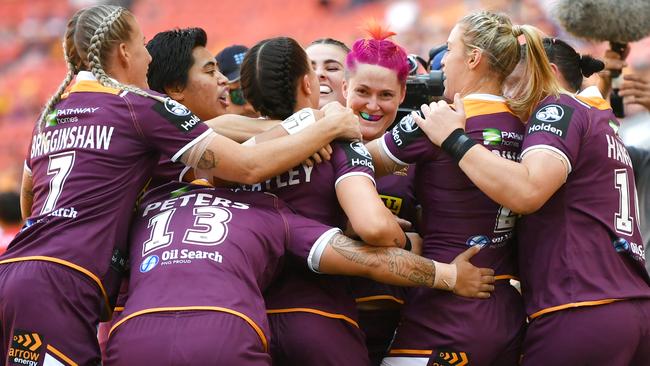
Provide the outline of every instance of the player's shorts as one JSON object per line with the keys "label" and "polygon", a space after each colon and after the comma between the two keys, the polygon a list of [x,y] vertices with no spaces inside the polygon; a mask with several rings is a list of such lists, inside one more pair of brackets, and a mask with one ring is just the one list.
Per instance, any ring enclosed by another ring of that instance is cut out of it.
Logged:
{"label": "player's shorts", "polygon": [[381,365],[381,360],[385,357],[398,325],[401,317],[401,308],[405,301],[408,288],[383,284],[366,278],[356,277],[351,279],[351,288],[357,304],[359,326],[365,336],[369,356],[371,365],[376,366]]}
{"label": "player's shorts", "polygon": [[339,366],[343,365],[368,366],[369,362],[367,350],[365,346],[363,333],[358,328],[344,320],[335,319],[310,313],[298,312],[269,314],[269,322],[271,329],[271,353],[273,357],[274,365],[291,366]]}
{"label": "player's shorts", "polygon": [[572,308],[549,313],[531,321],[524,341],[522,365],[526,366],[547,365],[583,365],[598,366],[621,365],[650,365],[650,299],[636,299],[619,301],[603,305]]}
{"label": "player's shorts", "polygon": [[88,365],[100,365],[101,361],[96,332],[103,300],[100,291],[95,283],[80,272],[55,263],[44,261],[25,261],[0,265],[0,334],[3,344],[0,348],[0,355],[3,365],[6,359],[7,365],[34,366]]}
{"label": "player's shorts", "polygon": [[143,314],[132,318],[121,324],[112,331],[107,344],[105,366],[138,365],[236,365],[271,366],[271,357],[265,350],[261,339],[254,329],[243,319],[231,314],[214,311],[173,311]]}
{"label": "player's shorts", "polygon": [[411,289],[402,313],[402,319],[388,355],[383,361],[381,365],[410,366],[444,365],[460,363],[475,366],[503,366],[518,365],[526,318],[522,299],[517,290],[506,281],[497,281],[494,291],[489,299],[470,299],[458,296],[450,292],[434,290],[426,288]]}

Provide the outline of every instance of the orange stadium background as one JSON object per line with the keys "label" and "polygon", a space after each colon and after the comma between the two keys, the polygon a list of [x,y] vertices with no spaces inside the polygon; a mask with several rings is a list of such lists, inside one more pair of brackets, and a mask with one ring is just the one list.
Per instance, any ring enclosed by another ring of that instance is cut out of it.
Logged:
{"label": "orange stadium background", "polygon": [[[518,24],[532,24],[550,34],[567,39],[582,52],[588,52],[596,56],[602,55],[606,45],[589,43],[570,39],[550,16],[552,1],[534,0],[409,0],[403,1],[343,0],[129,0],[115,1],[84,0],[0,0],[0,12],[2,19],[0,26],[0,191],[18,190],[24,157],[27,151],[32,127],[43,104],[55,90],[66,72],[60,47],[67,20],[77,9],[100,3],[115,3],[126,6],[134,12],[148,39],[161,30],[197,26],[204,28],[208,34],[208,48],[214,53],[231,44],[243,44],[249,46],[264,38],[281,35],[292,36],[304,45],[319,37],[333,37],[348,43],[362,35],[359,26],[368,18],[375,18],[387,24],[399,34],[395,39],[411,53],[426,55],[429,48],[444,43],[453,24],[467,12],[483,8],[505,12]],[[650,42],[647,38],[633,45],[628,64],[647,68],[650,58]]]}

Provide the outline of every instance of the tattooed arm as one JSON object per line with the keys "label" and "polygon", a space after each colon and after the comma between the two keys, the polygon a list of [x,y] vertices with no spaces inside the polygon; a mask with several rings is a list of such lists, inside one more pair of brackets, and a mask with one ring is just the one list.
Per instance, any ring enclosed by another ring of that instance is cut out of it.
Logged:
{"label": "tattooed arm", "polygon": [[[320,273],[360,276],[366,277],[387,284],[412,287],[421,286],[449,290],[442,281],[436,281],[436,267],[433,261],[396,247],[373,247],[340,234],[336,234],[331,239],[321,255],[318,269]],[[494,289],[494,270],[474,267],[468,260],[478,252],[478,247],[473,247],[460,254],[452,263],[457,269],[457,280],[453,292],[459,295],[467,297],[488,298]]]}
{"label": "tattooed arm", "polygon": [[358,124],[358,117],[348,111],[323,117],[319,122],[312,125],[297,133],[254,145],[250,146],[244,146],[218,134],[214,134],[210,140],[198,143],[182,155],[181,161],[187,165],[204,170],[211,171],[212,176],[229,181],[247,184],[253,184],[265,180],[282,173],[299,164],[332,140],[336,138],[345,138],[354,139],[360,137],[360,132]]}
{"label": "tattooed arm", "polygon": [[34,193],[33,192],[33,182],[31,173],[26,167],[23,172],[21,190],[20,198],[21,214],[24,221],[27,218],[31,215],[33,200]]}

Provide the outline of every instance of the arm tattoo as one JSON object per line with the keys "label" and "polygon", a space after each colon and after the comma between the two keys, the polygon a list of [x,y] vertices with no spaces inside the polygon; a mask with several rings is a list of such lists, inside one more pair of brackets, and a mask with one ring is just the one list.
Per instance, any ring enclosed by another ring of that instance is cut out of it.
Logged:
{"label": "arm tattoo", "polygon": [[219,160],[211,150],[207,149],[206,149],[200,159],[197,165],[198,170],[199,169],[203,169],[207,170],[215,168],[217,165]]}
{"label": "arm tattoo", "polygon": [[367,245],[361,242],[355,241],[341,234],[334,236],[330,241],[330,245],[335,251],[348,260],[363,266],[377,269],[381,272],[388,272],[393,275],[409,282],[411,286],[424,286],[433,287],[435,276],[435,268],[432,261],[399,248],[391,247],[376,247]]}

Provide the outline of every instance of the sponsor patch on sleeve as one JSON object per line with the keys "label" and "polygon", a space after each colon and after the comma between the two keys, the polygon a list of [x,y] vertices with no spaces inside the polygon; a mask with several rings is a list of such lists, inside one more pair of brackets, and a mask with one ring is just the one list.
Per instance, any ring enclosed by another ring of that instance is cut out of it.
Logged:
{"label": "sponsor patch on sleeve", "polygon": [[40,334],[35,332],[15,329],[13,334],[11,346],[9,347],[7,360],[9,365],[22,365],[37,366],[42,359],[41,355],[43,350],[44,337]]}
{"label": "sponsor patch on sleeve", "polygon": [[358,141],[354,141],[347,144],[342,145],[345,151],[349,163],[351,167],[363,166],[368,168],[374,171],[374,167],[372,157],[370,153],[362,142]]}
{"label": "sponsor patch on sleeve", "polygon": [[181,131],[185,133],[189,133],[193,129],[201,122],[201,119],[195,115],[186,107],[182,104],[168,97],[165,99],[165,103],[155,103],[152,108],[155,111],[175,126]]}
{"label": "sponsor patch on sleeve", "polygon": [[402,118],[399,123],[396,124],[391,131],[392,137],[397,147],[401,149],[407,146],[412,142],[424,136],[423,131],[419,127],[411,115],[412,114],[408,114]]}
{"label": "sponsor patch on sleeve", "polygon": [[555,135],[565,140],[568,132],[568,128],[574,109],[571,107],[564,104],[548,104],[536,110],[533,115],[530,122],[527,127],[527,134],[530,135],[537,133],[546,133]]}

